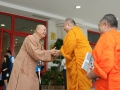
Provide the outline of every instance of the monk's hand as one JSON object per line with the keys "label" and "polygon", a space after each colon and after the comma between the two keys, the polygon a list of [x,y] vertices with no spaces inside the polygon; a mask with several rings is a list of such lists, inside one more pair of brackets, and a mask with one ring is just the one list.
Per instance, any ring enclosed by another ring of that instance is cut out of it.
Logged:
{"label": "monk's hand", "polygon": [[87,78],[90,71],[90,66],[88,66],[87,73]]}
{"label": "monk's hand", "polygon": [[55,56],[57,57],[61,55],[60,50],[56,50]]}
{"label": "monk's hand", "polygon": [[92,68],[90,63],[89,63],[87,71],[87,76],[90,80],[91,78],[91,74]]}
{"label": "monk's hand", "polygon": [[95,80],[99,80],[99,77],[95,79]]}
{"label": "monk's hand", "polygon": [[51,48],[51,53],[55,58],[56,51],[56,47],[52,49]]}
{"label": "monk's hand", "polygon": [[90,63],[88,64],[87,75],[91,70],[91,64]]}
{"label": "monk's hand", "polygon": [[87,74],[87,78],[91,79],[95,79],[96,80],[94,81],[99,80],[99,76],[94,73],[93,71],[93,67],[89,66],[88,69]]}

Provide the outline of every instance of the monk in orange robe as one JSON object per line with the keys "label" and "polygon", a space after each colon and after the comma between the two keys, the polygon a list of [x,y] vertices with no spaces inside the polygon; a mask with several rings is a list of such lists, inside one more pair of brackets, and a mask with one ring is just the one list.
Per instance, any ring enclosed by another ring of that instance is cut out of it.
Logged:
{"label": "monk in orange robe", "polygon": [[67,34],[64,39],[63,44],[63,45],[60,50],[59,49],[56,53],[56,57],[57,56],[61,53],[66,59],[66,63],[67,79],[67,90],[90,90],[91,86],[92,86],[91,79],[86,78],[87,72],[84,71],[81,67],[83,63],[86,53],[86,52],[90,52],[92,51],[91,46],[90,46],[88,41],[82,31],[78,26],[75,26],[75,23],[73,19],[69,18],[65,20],[64,25],[64,29],[67,33]]}
{"label": "monk in orange robe", "polygon": [[100,79],[96,80],[95,85],[95,90],[120,90],[120,34],[117,29],[118,23],[117,19],[116,18],[113,14],[108,14],[104,16],[100,21],[98,27],[99,25],[99,29],[101,33],[101,35],[92,53],[93,54],[94,62],[94,67],[92,71],[88,72],[87,77],[91,79],[95,78],[99,78]]}

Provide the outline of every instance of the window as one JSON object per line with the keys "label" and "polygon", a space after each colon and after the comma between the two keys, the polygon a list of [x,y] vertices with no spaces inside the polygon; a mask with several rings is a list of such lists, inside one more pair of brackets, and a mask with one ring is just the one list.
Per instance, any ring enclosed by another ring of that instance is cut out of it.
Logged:
{"label": "window", "polygon": [[0,15],[0,28],[5,28],[7,30],[11,30],[11,19],[12,21],[11,16],[6,15],[2,14],[1,14]]}
{"label": "window", "polygon": [[24,32],[28,33],[33,34],[35,29],[37,28],[35,27],[39,24],[44,24],[44,23],[31,20],[23,18],[16,18],[15,21],[15,30],[19,32]]}
{"label": "window", "polygon": [[98,40],[100,36],[100,33],[98,32],[96,32],[88,30],[88,39],[90,44],[92,48],[93,49]]}

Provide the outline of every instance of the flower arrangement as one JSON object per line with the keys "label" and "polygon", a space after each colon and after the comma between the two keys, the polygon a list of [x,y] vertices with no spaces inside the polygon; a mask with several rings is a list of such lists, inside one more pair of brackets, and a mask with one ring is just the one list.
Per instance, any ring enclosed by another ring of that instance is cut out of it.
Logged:
{"label": "flower arrangement", "polygon": [[64,84],[63,75],[61,71],[53,70],[49,69],[51,70],[48,70],[44,71],[44,72],[41,78],[42,82],[40,83],[43,85],[63,85]]}

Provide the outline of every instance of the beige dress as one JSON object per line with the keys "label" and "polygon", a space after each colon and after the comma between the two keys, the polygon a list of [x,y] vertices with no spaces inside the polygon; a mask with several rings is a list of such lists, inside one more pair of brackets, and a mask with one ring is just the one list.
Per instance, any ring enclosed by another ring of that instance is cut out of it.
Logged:
{"label": "beige dress", "polygon": [[40,37],[35,33],[32,35],[30,35],[26,37],[20,50],[15,60],[12,71],[11,75],[7,88],[7,90],[39,90],[39,83],[35,70],[35,68],[37,64],[38,60],[45,61],[51,61],[53,58],[51,54],[50,50],[42,50],[42,46],[40,42]]}

